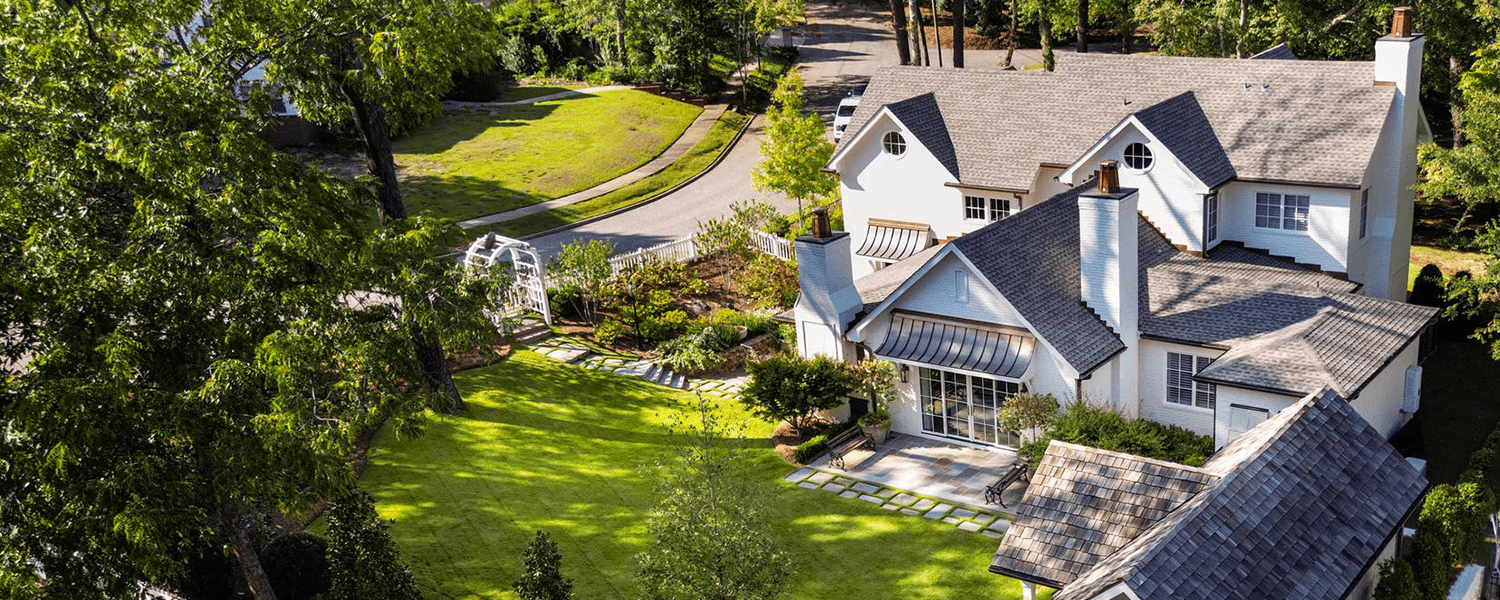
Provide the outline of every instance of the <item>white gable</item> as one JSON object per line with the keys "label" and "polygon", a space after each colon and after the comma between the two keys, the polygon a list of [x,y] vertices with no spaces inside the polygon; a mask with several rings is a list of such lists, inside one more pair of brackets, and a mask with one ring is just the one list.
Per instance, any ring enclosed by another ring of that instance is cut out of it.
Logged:
{"label": "white gable", "polygon": [[[1133,115],[1125,119],[1085,153],[1058,177],[1073,186],[1091,177],[1100,162],[1107,160],[1119,161],[1120,186],[1139,189],[1138,210],[1169,238],[1173,244],[1194,251],[1203,251],[1204,217],[1204,195],[1212,191],[1196,176],[1154,135],[1136,120]],[[1124,159],[1125,148],[1134,143],[1144,144],[1151,154],[1151,163],[1146,169],[1132,169]]]}

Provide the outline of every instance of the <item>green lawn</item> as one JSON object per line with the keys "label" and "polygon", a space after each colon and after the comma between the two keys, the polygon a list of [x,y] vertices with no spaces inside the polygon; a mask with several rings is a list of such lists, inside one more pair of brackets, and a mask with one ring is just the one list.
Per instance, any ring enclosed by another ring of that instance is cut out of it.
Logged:
{"label": "green lawn", "polygon": [[[376,437],[362,485],[376,496],[382,516],[395,519],[394,535],[428,598],[514,598],[509,585],[519,572],[519,554],[537,529],[547,530],[562,547],[565,574],[573,579],[579,599],[636,598],[632,556],[648,543],[644,522],[655,500],[644,466],[667,453],[669,439],[662,428],[669,415],[686,407],[691,396],[629,378],[569,367],[523,350],[499,365],[462,373],[458,379],[468,401],[468,412],[460,417],[434,417],[423,437],[399,442],[386,430]],[[774,531],[794,560],[797,573],[787,598],[1019,599],[1019,583],[986,572],[998,540],[921,518],[890,513],[860,501],[791,486],[780,479],[794,469],[771,451],[764,439],[773,428],[764,422],[749,425],[758,477],[772,490],[770,510]],[[737,405],[722,408],[743,415]]]}
{"label": "green lawn", "polygon": [[706,135],[683,156],[661,171],[608,193],[574,204],[506,221],[489,228],[470,231],[467,237],[471,240],[486,231],[496,231],[507,236],[516,237],[536,233],[629,206],[681,183],[698,174],[726,150],[730,141],[750,117],[731,111],[725,113],[710,129]]}
{"label": "green lawn", "polygon": [[553,94],[583,87],[581,84],[565,84],[561,85],[534,85],[506,86],[495,101],[500,102],[511,102]]}
{"label": "green lawn", "polygon": [[701,112],[701,108],[631,89],[493,109],[494,113],[449,112],[395,143],[395,161],[402,167],[403,187],[410,212],[460,219],[506,211],[580,191],[625,173],[651,160],[671,145]]}

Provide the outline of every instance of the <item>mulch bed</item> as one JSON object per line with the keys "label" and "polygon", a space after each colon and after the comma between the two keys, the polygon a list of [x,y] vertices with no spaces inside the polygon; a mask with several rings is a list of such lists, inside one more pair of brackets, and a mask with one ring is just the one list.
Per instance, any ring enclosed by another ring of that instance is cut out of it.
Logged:
{"label": "mulch bed", "polygon": [[[784,422],[778,425],[770,439],[773,447],[777,454],[790,463],[797,464],[794,458],[797,447],[802,443],[815,436],[816,432],[809,435],[800,435],[794,432],[788,423]],[[826,421],[817,424],[812,427],[813,431],[823,431],[834,424]]]}

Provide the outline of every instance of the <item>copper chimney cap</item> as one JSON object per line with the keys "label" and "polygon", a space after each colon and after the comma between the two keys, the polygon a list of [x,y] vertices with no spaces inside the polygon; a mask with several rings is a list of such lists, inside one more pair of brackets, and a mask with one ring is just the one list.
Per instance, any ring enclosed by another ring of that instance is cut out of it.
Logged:
{"label": "copper chimney cap", "polygon": [[1118,163],[1114,160],[1105,160],[1100,163],[1098,178],[1098,192],[1102,194],[1112,194],[1117,193],[1120,188],[1118,173]]}
{"label": "copper chimney cap", "polygon": [[1393,17],[1390,35],[1396,38],[1408,38],[1413,36],[1414,14],[1414,9],[1410,6],[1399,6],[1394,8]]}
{"label": "copper chimney cap", "polygon": [[831,227],[827,207],[816,207],[811,210],[812,216],[812,235],[817,238],[824,239],[831,237]]}

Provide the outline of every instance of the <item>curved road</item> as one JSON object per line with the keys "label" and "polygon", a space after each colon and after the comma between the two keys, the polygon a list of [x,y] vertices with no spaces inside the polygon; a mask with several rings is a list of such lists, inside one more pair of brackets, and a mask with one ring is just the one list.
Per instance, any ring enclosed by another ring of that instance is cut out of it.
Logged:
{"label": "curved road", "polygon": [[[758,117],[720,165],[688,186],[654,202],[587,225],[530,240],[539,252],[548,257],[565,243],[580,239],[597,238],[615,241],[619,253],[676,239],[696,231],[700,221],[727,215],[732,202],[751,199],[770,202],[783,213],[795,210],[797,204],[780,195],[756,191],[751,183],[750,173],[760,159],[762,120]],[[799,59],[809,109],[827,115],[853,82],[865,80],[882,66],[898,64],[892,34],[887,27],[884,14],[863,6],[836,6],[815,3],[807,8],[808,23]]]}

